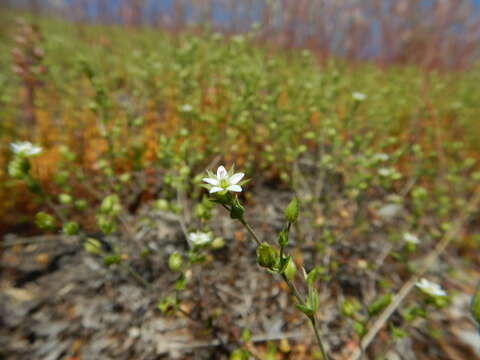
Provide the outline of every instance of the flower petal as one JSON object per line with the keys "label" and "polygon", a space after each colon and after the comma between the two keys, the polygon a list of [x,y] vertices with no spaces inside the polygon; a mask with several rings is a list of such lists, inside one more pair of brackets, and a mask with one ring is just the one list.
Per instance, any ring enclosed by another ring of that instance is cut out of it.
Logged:
{"label": "flower petal", "polygon": [[227,187],[227,190],[235,192],[241,192],[242,190],[241,186],[237,185],[231,185]]}
{"label": "flower petal", "polygon": [[220,165],[217,170],[217,174],[216,174],[218,179],[223,179],[227,177],[228,176],[228,172],[227,171],[223,165]]}
{"label": "flower petal", "polygon": [[244,173],[237,173],[230,177],[229,182],[230,185],[234,185],[238,183],[244,176]]}
{"label": "flower petal", "polygon": [[204,178],[201,180],[207,183],[212,185],[217,186],[219,185],[219,183],[218,179],[214,178]]}
{"label": "flower petal", "polygon": [[219,192],[224,190],[223,188],[216,186],[215,186],[211,188],[209,192],[210,193],[214,193]]}

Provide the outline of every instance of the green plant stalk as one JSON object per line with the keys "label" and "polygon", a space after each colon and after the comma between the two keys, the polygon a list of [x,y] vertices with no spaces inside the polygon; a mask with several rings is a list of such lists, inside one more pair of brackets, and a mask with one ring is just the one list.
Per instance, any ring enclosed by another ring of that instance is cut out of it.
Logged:
{"label": "green plant stalk", "polygon": [[[323,360],[329,360],[329,357],[326,351],[321,338],[320,334],[316,325],[316,320],[314,316],[308,316],[310,322],[313,328],[318,346],[322,355]],[[287,284],[289,288],[298,302],[303,305],[304,301],[302,297],[293,282],[288,279],[285,274],[282,274],[282,278]],[[239,220],[244,226],[253,238],[257,244],[261,243],[258,237],[250,225],[243,218]]]}

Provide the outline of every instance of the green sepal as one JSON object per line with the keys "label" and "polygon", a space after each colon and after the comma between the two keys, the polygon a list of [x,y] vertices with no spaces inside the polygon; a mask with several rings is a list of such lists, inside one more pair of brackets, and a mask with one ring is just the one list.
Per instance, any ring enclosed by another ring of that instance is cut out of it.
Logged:
{"label": "green sepal", "polygon": [[307,317],[312,318],[314,316],[314,312],[308,306],[300,304],[297,304],[295,305],[298,310],[304,313]]}
{"label": "green sepal", "polygon": [[289,239],[288,232],[288,228],[284,228],[279,234],[278,241],[279,244],[281,248],[285,247],[288,243]]}

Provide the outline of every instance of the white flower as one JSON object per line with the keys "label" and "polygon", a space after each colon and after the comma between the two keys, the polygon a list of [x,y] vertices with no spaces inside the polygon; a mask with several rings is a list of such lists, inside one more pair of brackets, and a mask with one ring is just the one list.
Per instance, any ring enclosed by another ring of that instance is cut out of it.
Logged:
{"label": "white flower", "polygon": [[415,284],[423,292],[429,295],[434,296],[446,296],[447,294],[441,287],[441,286],[424,278],[423,278]]}
{"label": "white flower", "polygon": [[190,112],[194,109],[193,108],[190,104],[184,104],[183,106],[182,104],[181,110],[184,112]]}
{"label": "white flower", "polygon": [[362,101],[366,100],[367,96],[363,93],[359,92],[353,92],[352,95],[353,99],[357,101]]}
{"label": "white flower", "polygon": [[388,177],[392,175],[392,169],[388,168],[381,168],[378,170],[378,174],[382,176],[383,177]]}
{"label": "white flower", "polygon": [[378,153],[374,155],[373,158],[378,161],[388,161],[389,159],[389,155],[384,153]]}
{"label": "white flower", "polygon": [[28,157],[34,156],[39,154],[42,152],[42,148],[38,146],[32,144],[31,142],[26,141],[24,142],[19,142],[11,143],[10,146],[11,150],[16,154],[21,155]]}
{"label": "white flower", "polygon": [[409,242],[407,243],[418,244],[420,243],[420,239],[415,235],[410,233],[405,233],[403,236],[404,241]]}
{"label": "white flower", "polygon": [[194,246],[201,246],[207,244],[212,241],[212,236],[210,233],[198,232],[193,232],[188,234],[188,238]]}
{"label": "white flower", "polygon": [[244,176],[244,173],[236,173],[230,176],[224,166],[219,166],[216,173],[216,176],[212,174],[212,177],[201,179],[205,182],[213,186],[208,192],[213,193],[224,191],[241,192],[242,190],[241,185],[237,185]]}

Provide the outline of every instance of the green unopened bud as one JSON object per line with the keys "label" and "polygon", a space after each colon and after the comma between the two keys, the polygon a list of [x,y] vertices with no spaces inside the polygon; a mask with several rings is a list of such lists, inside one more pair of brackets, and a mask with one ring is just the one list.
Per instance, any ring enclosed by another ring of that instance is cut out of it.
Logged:
{"label": "green unopened bud", "polygon": [[289,204],[285,210],[285,216],[288,222],[293,223],[298,219],[299,211],[299,207],[298,200],[295,196]]}
{"label": "green unopened bud", "polygon": [[110,218],[101,215],[97,217],[97,223],[100,229],[103,233],[107,235],[113,232],[116,228],[114,223]]}
{"label": "green unopened bud", "polygon": [[290,257],[288,261],[287,265],[284,271],[284,273],[288,280],[292,281],[294,279],[296,272],[297,271],[296,266],[292,258]]}
{"label": "green unopened bud", "polygon": [[28,159],[23,157],[16,157],[9,163],[8,168],[8,172],[10,176],[16,179],[20,179],[28,173],[30,169],[30,163]]}
{"label": "green unopened bud", "polygon": [[263,242],[257,247],[256,251],[257,257],[257,262],[260,266],[271,269],[277,264],[277,253],[273,247],[267,243]]}
{"label": "green unopened bud", "polygon": [[68,194],[63,193],[59,195],[59,202],[64,205],[68,205],[72,203],[72,196]]}
{"label": "green unopened bud", "polygon": [[214,239],[211,244],[211,248],[216,250],[219,249],[223,248],[225,245],[225,240],[223,238],[219,237],[218,237]]}
{"label": "green unopened bud", "polygon": [[171,271],[176,272],[180,270],[182,266],[183,260],[181,254],[177,252],[175,252],[171,254],[168,261],[168,265]]}
{"label": "green unopened bud", "polygon": [[118,264],[121,262],[121,258],[119,255],[115,254],[113,255],[108,255],[104,256],[103,260],[105,265],[108,266],[116,264]]}
{"label": "green unopened bud", "polygon": [[76,200],[74,204],[75,208],[81,211],[84,211],[87,207],[87,201],[83,199],[78,199],[80,200]]}
{"label": "green unopened bud", "polygon": [[97,240],[93,238],[89,238],[84,242],[83,246],[85,250],[86,251],[91,254],[96,255],[98,255],[102,253],[102,248],[101,243]]}
{"label": "green unopened bud", "polygon": [[231,208],[230,215],[231,218],[234,219],[242,219],[245,211],[244,207],[240,204],[238,203],[234,203]]}
{"label": "green unopened bud", "polygon": [[161,300],[161,301],[157,306],[158,309],[163,313],[169,315],[175,312],[175,311],[179,305],[179,300],[172,296],[169,296],[165,298]]}
{"label": "green unopened bud", "polygon": [[64,224],[62,228],[63,233],[67,235],[75,235],[77,234],[79,230],[79,226],[78,223],[74,222],[68,222]]}
{"label": "green unopened bud", "polygon": [[55,221],[54,217],[44,212],[40,212],[36,214],[35,219],[35,223],[40,229],[45,230],[53,230],[55,227]]}
{"label": "green unopened bud", "polygon": [[280,233],[278,239],[279,246],[283,248],[284,247],[288,244],[289,239],[288,237],[288,233],[286,229],[283,229]]}
{"label": "green unopened bud", "polygon": [[118,195],[114,194],[108,196],[104,198],[100,207],[100,211],[104,214],[111,215],[109,216],[114,216],[118,214],[121,210],[121,207]]}
{"label": "green unopened bud", "polygon": [[159,211],[165,211],[165,212],[169,210],[169,204],[167,200],[165,199],[159,199],[154,202],[154,208]]}

